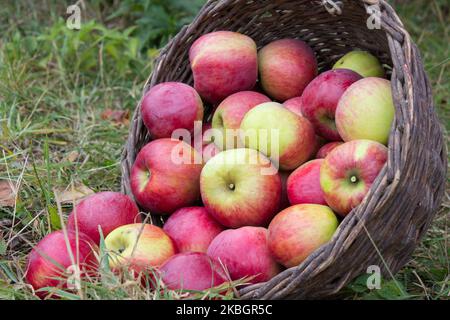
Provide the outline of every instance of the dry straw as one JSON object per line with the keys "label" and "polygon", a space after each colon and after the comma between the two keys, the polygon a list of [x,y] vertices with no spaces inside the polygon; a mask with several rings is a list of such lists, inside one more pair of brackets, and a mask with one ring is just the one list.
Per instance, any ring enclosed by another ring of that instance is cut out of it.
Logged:
{"label": "dry straw", "polygon": [[[414,249],[429,226],[440,204],[444,193],[447,163],[446,152],[442,131],[434,110],[431,89],[419,52],[393,8],[383,0],[345,0],[341,1],[285,0],[210,0],[201,10],[193,22],[181,30],[161,52],[155,63],[154,70],[144,89],[144,93],[155,84],[167,81],[179,81],[192,84],[192,75],[189,64],[188,51],[193,42],[202,35],[217,30],[233,30],[249,35],[256,41],[259,47],[279,38],[298,38],[307,42],[315,50],[321,70],[325,70],[344,54],[355,48],[372,51],[387,67],[391,81],[396,109],[389,145],[389,155],[388,162],[362,203],[343,220],[332,241],[317,250],[299,266],[286,270],[268,282],[249,286],[240,290],[240,297],[246,299],[280,299],[321,298],[333,296],[354,278],[365,272],[370,265],[379,265],[385,275],[394,274],[407,263]],[[141,117],[138,106],[131,123],[131,128],[122,159],[122,191],[130,195],[130,170],[138,152],[150,139]],[[368,6],[381,12],[380,29],[368,29]]]}

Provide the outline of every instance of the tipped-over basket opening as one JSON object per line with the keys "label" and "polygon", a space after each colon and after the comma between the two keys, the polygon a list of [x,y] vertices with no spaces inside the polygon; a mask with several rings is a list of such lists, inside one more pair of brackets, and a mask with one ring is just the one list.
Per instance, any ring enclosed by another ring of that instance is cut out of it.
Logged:
{"label": "tipped-over basket opening", "polygon": [[[446,151],[441,127],[434,111],[431,89],[417,46],[413,42],[393,8],[383,0],[322,0],[209,0],[192,23],[181,30],[160,53],[154,64],[154,69],[144,89],[144,93],[158,83],[172,80],[193,84],[188,55],[189,48],[201,35],[218,30],[236,31],[252,37],[260,48],[273,40],[285,38],[297,38],[307,42],[316,54],[321,71],[329,69],[338,59],[351,50],[358,49],[369,51],[381,60],[390,78],[396,111],[389,142],[389,154],[387,163],[362,203],[345,218],[331,241],[317,250],[298,266],[286,270],[267,282],[245,287],[238,292],[243,299],[280,299],[323,298],[335,295],[354,278],[366,272],[370,266],[378,266],[386,276],[394,274],[408,262],[414,249],[429,226],[440,204],[444,193],[447,164]],[[140,103],[132,119],[129,135],[122,157],[122,191],[132,196],[130,188],[130,171],[139,150],[151,140],[140,114]],[[153,222],[159,221],[159,217],[154,217]]]}

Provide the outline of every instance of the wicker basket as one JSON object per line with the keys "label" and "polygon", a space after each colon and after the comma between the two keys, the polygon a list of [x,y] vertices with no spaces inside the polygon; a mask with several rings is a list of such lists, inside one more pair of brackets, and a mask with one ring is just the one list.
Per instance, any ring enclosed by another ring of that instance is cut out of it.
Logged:
{"label": "wicker basket", "polygon": [[[319,1],[307,0],[209,0],[192,24],[182,29],[176,37],[163,49],[155,63],[154,70],[144,89],[144,93],[155,84],[167,81],[181,81],[189,84],[193,83],[188,56],[188,51],[193,42],[203,34],[218,30],[233,30],[249,35],[256,41],[259,47],[279,38],[298,38],[307,42],[315,50],[321,71],[328,69],[342,55],[355,48],[367,50],[378,56],[387,67],[391,81],[396,109],[395,117],[390,137],[388,162],[362,203],[343,220],[332,241],[317,250],[299,266],[284,271],[268,282],[249,286],[240,290],[240,297],[244,299],[282,299],[321,298],[333,296],[350,281],[367,270],[370,265],[379,265],[384,275],[394,274],[407,263],[415,247],[429,226],[444,194],[447,164],[446,151],[441,128],[434,111],[430,84],[425,73],[419,52],[393,8],[384,1],[370,0]],[[139,104],[132,120],[128,141],[123,152],[122,165],[122,191],[131,195],[129,174],[138,151],[151,139],[141,119]],[[381,28],[371,30],[367,26],[369,8],[379,8],[381,15]]]}

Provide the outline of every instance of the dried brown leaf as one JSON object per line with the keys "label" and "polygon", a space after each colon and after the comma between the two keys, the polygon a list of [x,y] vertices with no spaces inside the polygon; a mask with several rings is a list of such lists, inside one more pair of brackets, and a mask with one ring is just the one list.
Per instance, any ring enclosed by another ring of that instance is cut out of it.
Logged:
{"label": "dried brown leaf", "polygon": [[14,186],[12,182],[13,181],[5,180],[0,180],[0,207],[14,207],[15,203],[15,195]]}

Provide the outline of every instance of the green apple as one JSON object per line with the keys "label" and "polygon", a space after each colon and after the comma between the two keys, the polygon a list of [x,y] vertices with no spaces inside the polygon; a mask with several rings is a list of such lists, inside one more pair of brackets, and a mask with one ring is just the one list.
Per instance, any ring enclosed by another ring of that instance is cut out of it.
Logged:
{"label": "green apple", "polygon": [[385,72],[379,60],[375,56],[368,52],[356,50],[348,53],[338,60],[333,67],[333,69],[349,69],[354,71],[358,73],[364,77],[385,77]]}
{"label": "green apple", "polygon": [[340,99],[337,107],[335,116],[336,126],[340,135],[344,141],[363,139],[373,140],[386,145],[388,142],[391,126],[394,118],[395,111],[390,82],[384,79],[373,77],[369,77],[356,82],[349,87]]}
{"label": "green apple", "polygon": [[273,102],[267,102],[259,105],[249,111],[245,116],[241,123],[241,131],[240,129],[241,140],[247,148],[258,150],[266,155],[283,170],[291,170],[295,169],[308,160],[315,151],[316,143],[316,136],[312,124],[305,118],[287,109],[281,104]]}

